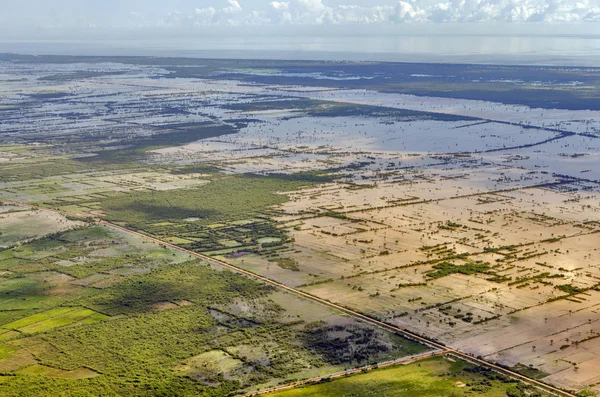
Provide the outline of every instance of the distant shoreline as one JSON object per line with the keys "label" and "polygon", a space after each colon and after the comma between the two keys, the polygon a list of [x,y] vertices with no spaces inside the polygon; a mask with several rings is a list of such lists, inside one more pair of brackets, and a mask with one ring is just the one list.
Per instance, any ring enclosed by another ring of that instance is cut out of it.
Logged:
{"label": "distant shoreline", "polygon": [[72,41],[0,40],[0,53],[14,53],[30,55],[111,56],[146,56],[233,59],[344,61],[363,61],[503,65],[581,67],[600,67],[600,36],[533,36],[463,35],[461,40],[449,36],[414,34],[410,35],[371,36],[358,39],[348,36],[308,37],[264,37],[260,36],[240,37],[209,37],[180,40],[175,39],[102,41],[98,40]]}

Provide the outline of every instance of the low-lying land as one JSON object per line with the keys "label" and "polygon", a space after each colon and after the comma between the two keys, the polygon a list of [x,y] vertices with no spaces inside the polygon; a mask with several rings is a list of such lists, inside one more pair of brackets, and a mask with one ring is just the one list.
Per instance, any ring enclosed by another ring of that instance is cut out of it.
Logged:
{"label": "low-lying land", "polygon": [[[597,70],[480,66],[466,71],[457,66],[424,77],[413,69],[435,70],[436,65],[338,64],[127,58],[109,64],[86,58],[66,69],[72,58],[16,57],[0,61],[1,72],[13,77],[0,87],[0,200],[0,343],[0,393],[40,394],[40,380],[49,391],[105,390],[107,395],[229,395],[421,352],[423,346],[190,256],[95,222],[102,219],[230,264],[543,381],[585,395],[600,391],[600,253],[597,242],[600,229],[600,114],[592,98],[600,80]],[[434,377],[431,389],[463,395],[484,384],[487,395],[526,393],[524,387],[479,373],[466,364],[436,359],[283,393],[331,393],[332,387],[362,388],[364,384],[419,392],[410,379]],[[515,74],[524,76],[521,82],[511,81]]]}
{"label": "low-lying land", "polygon": [[[81,395],[85,390],[92,395],[167,395],[171,396],[222,395],[330,372],[425,351],[426,347],[334,312],[325,307],[293,296],[229,271],[220,270],[178,251],[163,247],[106,226],[90,226],[80,223],[69,230],[46,234],[30,241],[20,241],[0,252],[1,283],[0,322],[0,370],[6,375],[0,378],[0,395]],[[48,211],[37,210],[42,215]]]}
{"label": "low-lying land", "polygon": [[333,380],[324,379],[318,384],[285,391],[277,392],[267,395],[275,397],[317,396],[321,397],[332,396],[381,396],[397,397],[409,395],[417,397],[460,396],[476,395],[481,396],[499,396],[520,397],[531,396],[540,397],[547,394],[534,388],[523,385],[495,372],[478,367],[452,357],[437,357],[402,366],[375,370],[371,372]]}

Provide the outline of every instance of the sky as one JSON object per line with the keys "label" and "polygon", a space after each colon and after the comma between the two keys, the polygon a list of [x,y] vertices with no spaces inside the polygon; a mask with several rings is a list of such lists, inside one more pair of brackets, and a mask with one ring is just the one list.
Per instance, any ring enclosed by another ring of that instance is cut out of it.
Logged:
{"label": "sky", "polygon": [[120,54],[220,57],[279,57],[287,59],[375,59],[396,61],[525,62],[540,64],[600,65],[600,0],[0,0],[0,52],[79,55]]}
{"label": "sky", "polygon": [[600,22],[600,0],[360,0],[143,0],[0,0],[0,26],[4,31],[21,32],[52,29],[129,29],[188,29],[218,27],[223,28],[254,28],[297,26],[382,26],[432,24],[506,23],[539,25],[577,23],[586,23],[595,33]]}

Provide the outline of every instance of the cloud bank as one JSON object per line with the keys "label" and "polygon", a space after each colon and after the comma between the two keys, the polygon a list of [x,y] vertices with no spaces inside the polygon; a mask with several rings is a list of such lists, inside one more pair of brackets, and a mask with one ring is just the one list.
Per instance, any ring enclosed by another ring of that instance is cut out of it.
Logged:
{"label": "cloud bank", "polygon": [[436,23],[440,25],[458,23],[531,23],[530,26],[558,22],[567,23],[600,22],[600,0],[171,0],[167,2],[162,0],[0,0],[0,31],[10,29],[16,32],[24,32],[47,28],[55,29],[118,28],[130,29],[215,27],[288,26],[294,29],[299,26],[346,26],[348,30],[358,26],[370,26],[376,28],[385,25],[391,27],[403,25],[412,26],[419,24]]}
{"label": "cloud bank", "polygon": [[271,1],[266,10],[258,10],[244,6],[243,1],[225,0],[220,7],[211,7],[199,8],[175,18],[162,20],[163,24],[204,26],[214,24],[243,25],[275,25],[348,24],[407,23],[430,22],[436,23],[475,22],[600,22],[600,0],[454,0],[442,1],[420,0],[402,0],[393,5],[379,5],[369,6],[343,5],[329,6],[324,4],[322,0],[305,0]]}

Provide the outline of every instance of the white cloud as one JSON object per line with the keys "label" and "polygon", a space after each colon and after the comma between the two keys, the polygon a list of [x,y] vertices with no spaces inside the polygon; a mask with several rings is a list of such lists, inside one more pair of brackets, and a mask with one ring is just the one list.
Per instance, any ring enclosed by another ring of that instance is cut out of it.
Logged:
{"label": "white cloud", "polygon": [[396,23],[413,22],[413,21],[426,20],[427,16],[425,12],[412,4],[403,1],[399,1],[395,7],[392,14],[389,18],[392,22]]}
{"label": "white cloud", "polygon": [[219,24],[230,25],[235,25],[245,18],[252,14],[252,11],[245,15],[243,8],[237,0],[227,0],[222,2],[222,7],[212,7],[196,8],[190,12],[185,13],[178,11],[174,11],[169,13],[157,23],[160,26],[169,26],[173,27],[182,26],[203,26]]}
{"label": "white cloud", "polygon": [[237,0],[228,0],[227,1],[229,5],[223,8],[221,11],[226,14],[233,14],[238,13],[242,11],[242,8]]}
{"label": "white cloud", "polygon": [[273,24],[357,24],[425,22],[447,23],[460,22],[576,22],[600,20],[600,0],[423,0],[401,0],[393,6],[387,5],[376,5],[369,7],[350,5],[327,6],[320,0],[291,0],[287,1],[272,1],[263,20]]}
{"label": "white cloud", "polygon": [[558,22],[570,22],[593,21],[600,9],[600,0],[453,0],[445,2],[437,2],[424,7],[428,21],[435,22]]}
{"label": "white cloud", "polygon": [[[99,26],[109,26],[117,24],[130,27],[151,27],[162,26],[171,27],[267,25],[353,25],[476,22],[530,22],[534,23],[600,21],[600,0],[382,0],[362,1],[362,6],[350,4],[351,0],[338,0],[335,5],[329,5],[326,0],[177,0],[172,2],[178,9],[167,12],[170,2],[161,2],[157,8],[158,0],[131,0],[127,2],[112,1],[118,9],[96,6],[90,10],[67,7],[56,8],[50,16],[38,17],[35,24],[42,26],[74,24],[75,20]],[[2,0],[13,2],[12,17],[0,15],[0,23],[8,21],[14,24],[21,24],[16,17],[22,8],[17,7],[18,0]],[[22,21],[35,20],[30,15],[23,15]],[[71,4],[76,0],[56,0]],[[203,5],[193,9],[194,1]],[[156,3],[154,7],[144,4]],[[85,15],[79,19],[75,19],[79,15]]]}

